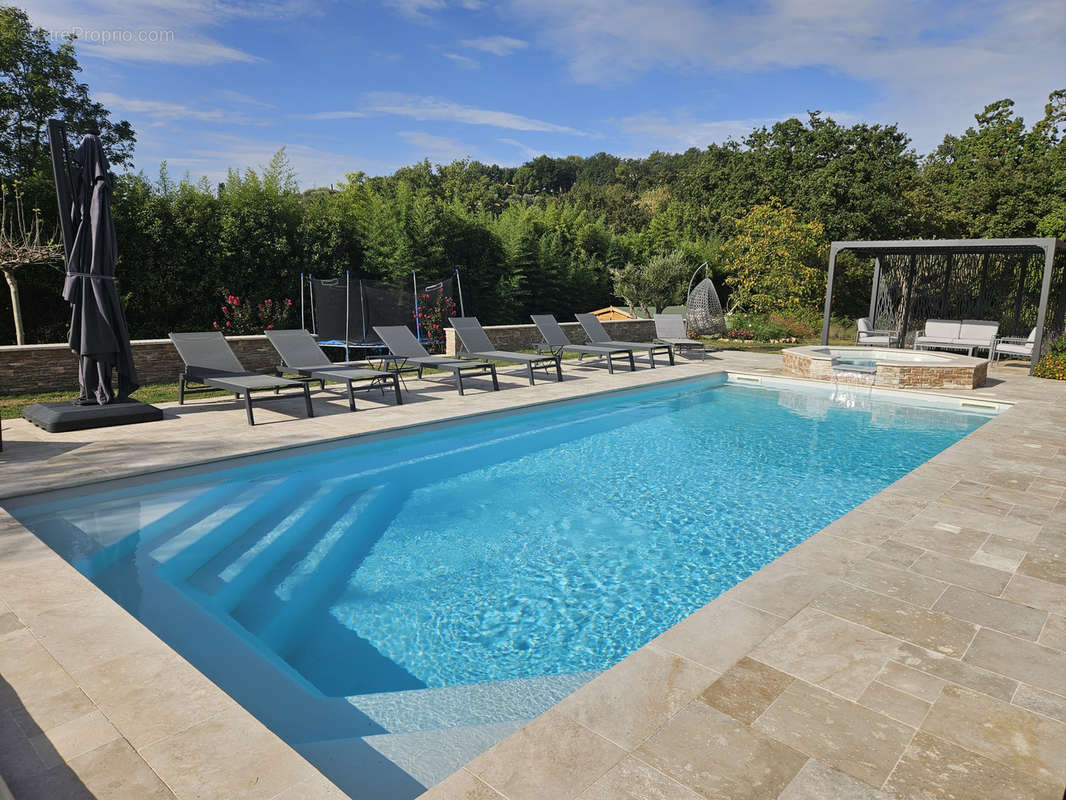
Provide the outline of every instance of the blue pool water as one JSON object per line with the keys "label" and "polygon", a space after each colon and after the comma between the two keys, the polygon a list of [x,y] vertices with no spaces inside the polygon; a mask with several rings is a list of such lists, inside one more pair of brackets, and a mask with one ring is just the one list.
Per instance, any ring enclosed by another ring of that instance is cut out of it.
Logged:
{"label": "blue pool water", "polygon": [[144,482],[98,485],[80,495],[29,498],[8,505],[16,517],[347,790],[376,797],[411,797],[655,636],[980,425],[990,414],[892,402],[827,387],[775,389],[726,384],[722,378],[669,385],[353,444],[288,453],[197,473],[162,474]]}

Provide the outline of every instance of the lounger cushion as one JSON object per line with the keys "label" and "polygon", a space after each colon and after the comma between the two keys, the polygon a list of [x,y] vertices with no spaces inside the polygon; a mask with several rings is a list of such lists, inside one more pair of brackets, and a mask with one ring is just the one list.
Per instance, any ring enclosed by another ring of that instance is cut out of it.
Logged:
{"label": "lounger cushion", "polygon": [[922,340],[945,342],[953,342],[959,339],[962,325],[961,321],[955,320],[937,320],[933,319],[926,322],[924,331],[922,336],[917,337]]}
{"label": "lounger cushion", "polygon": [[984,345],[990,345],[997,335],[999,326],[998,322],[993,321],[971,320],[963,320],[960,327],[959,340],[964,341],[968,343],[972,341],[980,342]]}

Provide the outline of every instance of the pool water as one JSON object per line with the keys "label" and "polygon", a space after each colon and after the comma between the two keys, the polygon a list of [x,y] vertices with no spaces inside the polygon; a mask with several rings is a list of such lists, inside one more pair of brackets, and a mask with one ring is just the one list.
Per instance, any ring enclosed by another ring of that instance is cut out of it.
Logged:
{"label": "pool water", "polygon": [[160,475],[148,482],[96,485],[79,496],[42,496],[8,504],[10,512],[349,792],[381,798],[411,798],[640,646],[982,424],[992,413],[886,401],[826,387],[775,389],[728,384],[721,377],[615,394],[371,441],[286,453],[198,474]]}

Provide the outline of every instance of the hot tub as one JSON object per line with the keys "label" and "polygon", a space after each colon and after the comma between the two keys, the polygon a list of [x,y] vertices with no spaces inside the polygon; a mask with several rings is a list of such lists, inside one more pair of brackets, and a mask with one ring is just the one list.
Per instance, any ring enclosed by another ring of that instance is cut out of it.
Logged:
{"label": "hot tub", "polygon": [[987,377],[988,360],[950,353],[853,346],[804,346],[783,350],[784,373],[794,376],[845,383],[907,388],[948,389],[972,389],[982,385]]}

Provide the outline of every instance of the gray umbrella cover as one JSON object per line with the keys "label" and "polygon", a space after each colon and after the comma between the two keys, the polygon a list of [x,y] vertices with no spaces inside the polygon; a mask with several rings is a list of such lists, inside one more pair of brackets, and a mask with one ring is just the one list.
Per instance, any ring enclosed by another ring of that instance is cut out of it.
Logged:
{"label": "gray umbrella cover", "polygon": [[[70,348],[79,358],[80,404],[123,402],[138,386],[126,320],[114,281],[117,256],[117,243],[111,208],[114,176],[109,172],[109,164],[98,137],[91,134],[84,136],[75,158],[72,218],[75,233],[62,296],[73,305],[69,339]],[[111,372],[117,367],[119,374],[118,398],[115,397],[111,384]]]}

